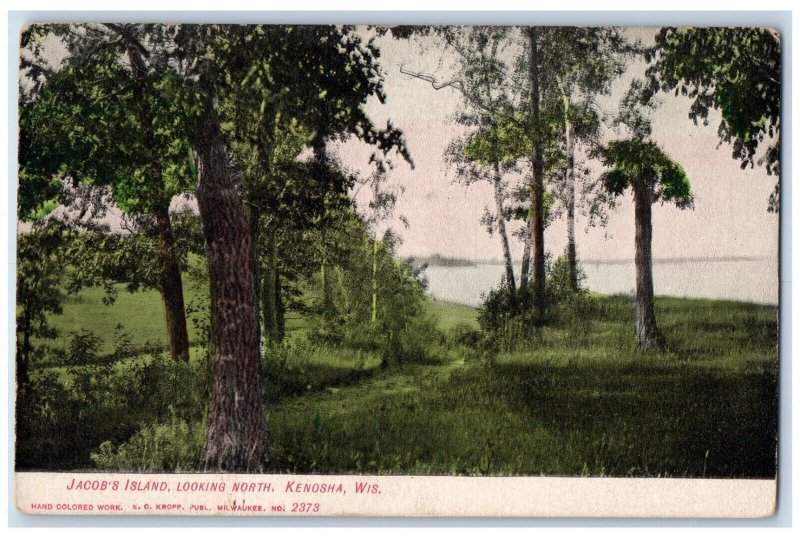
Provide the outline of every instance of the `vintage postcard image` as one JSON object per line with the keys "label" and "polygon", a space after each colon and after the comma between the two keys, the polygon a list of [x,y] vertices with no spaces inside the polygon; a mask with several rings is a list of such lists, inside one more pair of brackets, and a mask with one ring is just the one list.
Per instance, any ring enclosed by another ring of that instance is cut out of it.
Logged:
{"label": "vintage postcard image", "polygon": [[18,179],[16,264],[15,489],[17,509],[30,514],[130,515],[767,517],[776,503],[781,90],[781,35],[772,29],[755,27],[373,26],[86,23],[28,25],[20,34]]}

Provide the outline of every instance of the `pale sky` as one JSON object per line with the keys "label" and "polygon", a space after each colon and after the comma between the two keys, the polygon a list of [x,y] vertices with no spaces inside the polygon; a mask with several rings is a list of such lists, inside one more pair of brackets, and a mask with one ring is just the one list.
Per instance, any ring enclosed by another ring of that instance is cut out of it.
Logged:
{"label": "pale sky", "polygon": [[[410,226],[405,230],[396,220],[393,225],[404,240],[399,252],[401,256],[438,254],[475,259],[501,259],[502,252],[498,235],[490,236],[480,222],[485,206],[493,207],[492,189],[488,183],[479,183],[466,187],[456,182],[454,170],[448,168],[442,156],[450,140],[464,129],[449,120],[462,98],[456,90],[447,88],[436,91],[428,83],[400,73],[400,65],[417,72],[436,73],[439,80],[447,80],[446,54],[429,40],[421,44],[384,37],[377,40],[385,73],[386,106],[372,101],[366,109],[379,126],[388,118],[405,133],[415,169],[401,161],[391,173],[391,182],[405,187],[395,212],[408,218]],[[683,165],[690,180],[695,200],[694,210],[680,210],[669,204],[653,206],[653,258],[716,257],[744,256],[777,259],[779,217],[766,211],[769,196],[777,180],[760,168],[741,170],[739,161],[733,159],[729,144],[720,145],[717,133],[720,117],[718,112],[713,113],[707,127],[695,126],[687,116],[691,100],[687,98],[661,94],[662,104],[653,117],[653,139],[675,160]],[[634,219],[631,195],[619,199],[605,229],[587,229],[587,218],[577,212],[576,232],[578,255],[585,259],[632,259],[634,254]],[[644,62],[638,61],[630,64],[626,73],[614,84],[611,97],[599,100],[604,110],[613,110],[634,76],[643,74]],[[342,162],[355,169],[368,170],[365,164],[371,151],[355,141],[339,147]],[[563,217],[549,226],[546,232],[546,248],[557,256],[563,252],[566,242],[566,223]],[[646,41],[652,39],[655,29],[629,29],[628,34]],[[516,259],[521,258],[522,242],[512,238],[512,250]],[[363,189],[357,199],[365,205],[369,189]],[[593,177],[599,176],[602,167],[594,165]]]}
{"label": "pale sky", "polygon": [[[373,98],[367,105],[367,112],[379,127],[389,119],[404,132],[415,166],[414,170],[401,160],[390,173],[389,182],[404,189],[397,204],[394,222],[384,224],[400,232],[403,242],[398,251],[401,256],[438,254],[474,259],[501,259],[502,252],[497,234],[490,236],[480,222],[485,206],[494,207],[492,187],[486,182],[467,187],[457,182],[455,171],[446,165],[443,154],[449,142],[464,129],[450,120],[462,100],[460,94],[450,87],[435,91],[428,83],[400,73],[401,64],[413,71],[434,74],[441,80],[448,80],[452,58],[430,38],[402,41],[387,36],[377,39],[385,79],[386,105]],[[777,267],[779,218],[765,209],[776,180],[760,168],[742,170],[727,144],[719,145],[717,131],[720,115],[714,111],[707,127],[695,126],[688,118],[689,98],[661,95],[662,104],[653,117],[653,139],[674,159],[683,165],[691,182],[695,203],[694,210],[679,210],[670,204],[653,206],[653,258],[712,257],[750,256],[774,259]],[[588,220],[581,213],[578,199],[576,230],[578,254],[583,259],[632,259],[634,254],[634,221],[631,195],[621,197],[605,228],[587,228]],[[342,163],[368,177],[371,171],[367,163],[373,149],[354,141],[337,147]],[[634,76],[642,76],[645,67],[642,61],[632,62],[624,75],[614,84],[610,97],[597,99],[604,110],[613,111]],[[549,225],[545,235],[547,250],[557,256],[565,250],[567,225],[563,217]],[[629,28],[626,35],[647,42],[653,40],[654,28]],[[521,258],[522,242],[512,237],[511,246],[515,259]],[[365,207],[371,190],[364,187],[357,197],[361,207]],[[48,47],[55,58],[65,54],[56,42]],[[593,165],[593,178],[603,172],[599,164]],[[407,230],[398,220],[401,215],[409,221]],[[523,224],[511,223],[509,233]]]}

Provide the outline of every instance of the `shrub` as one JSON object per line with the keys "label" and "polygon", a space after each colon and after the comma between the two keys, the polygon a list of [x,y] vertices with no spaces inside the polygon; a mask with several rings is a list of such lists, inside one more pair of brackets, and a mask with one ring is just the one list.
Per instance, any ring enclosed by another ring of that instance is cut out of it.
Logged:
{"label": "shrub", "polygon": [[577,289],[574,289],[570,279],[569,262],[567,257],[562,255],[554,263],[547,278],[546,285],[547,304],[549,308],[548,317],[550,322],[563,323],[579,323],[587,321],[593,312],[594,302],[584,286],[586,276],[579,263],[576,263],[576,273]]}
{"label": "shrub", "polygon": [[491,341],[488,346],[498,350],[509,351],[523,347],[529,347],[536,342],[544,325],[569,325],[578,327],[582,326],[601,313],[602,305],[595,301],[583,286],[586,276],[579,264],[577,268],[577,290],[573,288],[570,276],[568,259],[561,255],[555,262],[546,264],[547,274],[543,309],[539,310],[533,307],[530,295],[530,288],[518,289],[515,297],[516,301],[511,300],[510,291],[503,280],[498,288],[492,289],[485,295],[478,314],[479,325]]}
{"label": "shrub", "polygon": [[99,359],[99,351],[104,341],[91,331],[84,329],[79,332],[73,332],[70,337],[67,349],[64,355],[63,364],[69,365],[90,364],[97,363]]}
{"label": "shrub", "polygon": [[164,423],[151,423],[143,426],[127,441],[115,447],[113,441],[106,441],[100,444],[99,448],[89,456],[98,468],[108,470],[138,472],[191,472],[198,469],[202,451],[205,427],[203,422],[189,422],[178,416],[174,408],[170,408],[170,420]]}
{"label": "shrub", "polygon": [[[118,443],[131,437],[144,421],[162,422],[175,415],[188,422],[199,421],[206,407],[206,381],[204,364],[176,362],[162,354],[136,360],[74,365],[37,370],[28,384],[19,388],[17,399],[16,464],[17,469],[69,469],[91,467],[90,451],[105,441]],[[74,349],[86,349],[80,342],[98,343],[92,338],[78,338]]]}
{"label": "shrub", "polygon": [[483,344],[484,334],[479,330],[474,328],[472,324],[465,322],[459,322],[449,330],[448,335],[449,342],[453,345],[461,346],[465,346],[469,348],[476,348]]}

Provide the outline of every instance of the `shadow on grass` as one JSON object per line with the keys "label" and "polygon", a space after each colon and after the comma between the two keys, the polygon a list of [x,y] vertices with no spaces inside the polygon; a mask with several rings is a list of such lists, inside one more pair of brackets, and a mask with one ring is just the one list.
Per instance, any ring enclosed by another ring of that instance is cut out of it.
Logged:
{"label": "shadow on grass", "polygon": [[512,405],[518,405],[529,417],[558,439],[564,460],[582,464],[581,474],[615,476],[746,477],[774,478],[776,471],[776,446],[777,424],[776,378],[773,371],[730,373],[703,366],[680,364],[653,364],[652,360],[644,359],[642,364],[561,366],[537,364],[501,364],[494,367],[494,388]]}

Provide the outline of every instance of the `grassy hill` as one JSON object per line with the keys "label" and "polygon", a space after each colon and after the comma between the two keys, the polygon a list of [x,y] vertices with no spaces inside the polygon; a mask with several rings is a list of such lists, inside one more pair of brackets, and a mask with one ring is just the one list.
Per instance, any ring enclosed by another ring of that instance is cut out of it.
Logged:
{"label": "grassy hill", "polygon": [[[582,321],[537,329],[525,344],[506,351],[480,343],[475,309],[431,299],[428,304],[444,338],[435,344],[443,350],[436,361],[380,368],[381,358],[370,352],[313,345],[303,340],[301,324],[289,327],[295,338],[266,354],[268,425],[275,472],[322,473],[379,473],[721,477],[774,477],[777,422],[777,332],[776,307],[721,301],[657,297],[657,315],[668,346],[661,352],[639,352],[634,345],[630,304],[624,298],[595,296],[593,312]],[[123,403],[114,408],[114,420],[103,420],[104,404],[98,404],[97,422],[67,449],[58,450],[59,441],[68,445],[72,432],[43,431],[55,448],[46,468],[90,468],[97,462],[109,468],[143,470],[193,469],[202,444],[203,418],[179,420],[160,407],[128,409]],[[63,315],[52,319],[63,335],[89,328],[104,340],[104,351],[108,351],[117,323],[125,326],[134,348],[165,341],[159,294],[153,292],[121,293],[113,306],[102,306],[100,290],[87,290],[68,301]],[[138,354],[106,371],[106,382],[114,386],[154,359]],[[145,442],[140,425],[150,423],[159,436],[163,452],[144,460],[130,456]],[[177,386],[184,375],[196,380],[204,368],[197,334],[192,328],[193,364],[170,380]],[[81,367],[36,369],[34,376],[55,370],[68,391],[78,391]],[[89,457],[105,440],[109,456],[96,460]],[[120,446],[127,447],[127,457],[120,456]],[[187,303],[194,298],[187,287]]]}

